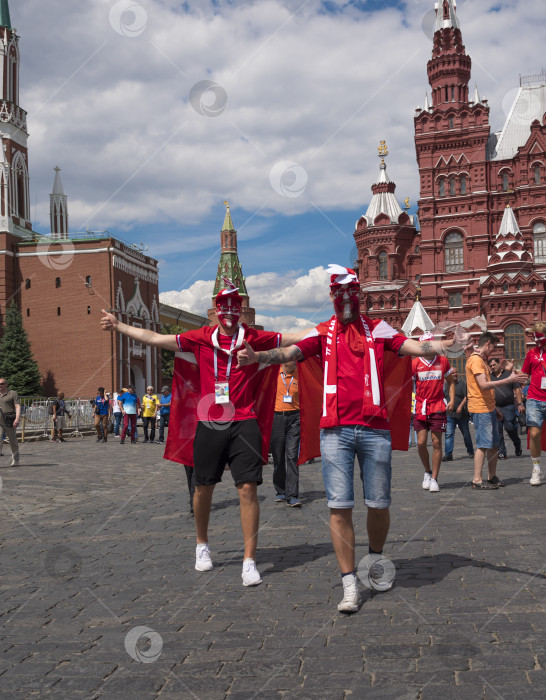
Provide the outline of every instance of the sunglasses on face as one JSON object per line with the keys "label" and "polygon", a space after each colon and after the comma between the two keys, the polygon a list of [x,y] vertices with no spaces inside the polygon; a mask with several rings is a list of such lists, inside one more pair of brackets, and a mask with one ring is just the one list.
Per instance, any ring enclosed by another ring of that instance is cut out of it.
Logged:
{"label": "sunglasses on face", "polygon": [[332,290],[332,295],[336,298],[342,298],[345,294],[346,293],[350,296],[358,296],[359,294],[359,289],[355,287],[351,288],[341,289],[336,289]]}

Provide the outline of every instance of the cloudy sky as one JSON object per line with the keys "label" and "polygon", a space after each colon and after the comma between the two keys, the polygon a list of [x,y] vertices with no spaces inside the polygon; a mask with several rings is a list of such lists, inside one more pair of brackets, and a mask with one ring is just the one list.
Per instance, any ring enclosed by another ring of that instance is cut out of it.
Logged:
{"label": "cloudy sky", "polygon": [[[182,2],[173,0],[26,0],[22,3],[10,1],[12,24],[19,33],[22,64],[21,106],[28,111],[32,214],[35,231],[49,233],[49,197],[57,164],[69,202],[70,230],[107,230],[130,242],[144,243],[160,262],[160,290],[163,300],[201,314],[208,308],[219,255],[219,234],[225,211],[222,201],[229,200],[252,304],[269,327],[299,325],[328,315],[325,268],[330,261],[350,265],[355,257],[354,223],[366,209],[378,170],[377,147],[381,138],[388,142],[388,174],[397,184],[397,198],[417,201],[418,183],[413,137],[413,116],[428,87],[425,63],[430,58],[434,0],[259,0]],[[544,0],[459,0],[457,8],[467,52],[472,57],[472,82],[490,102],[492,128],[500,131],[519,84],[519,74],[538,73],[543,63]]]}

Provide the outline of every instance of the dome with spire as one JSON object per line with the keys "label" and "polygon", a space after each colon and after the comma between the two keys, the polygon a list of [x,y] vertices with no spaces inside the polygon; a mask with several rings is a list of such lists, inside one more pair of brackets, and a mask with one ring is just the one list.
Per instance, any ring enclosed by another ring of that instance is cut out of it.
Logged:
{"label": "dome with spire", "polygon": [[[407,216],[400,206],[394,194],[396,187],[395,183],[391,181],[387,173],[387,167],[385,162],[385,158],[388,154],[384,140],[379,149],[379,156],[381,157],[379,177],[376,183],[371,187],[373,195],[367,210],[364,216],[369,227],[374,225],[378,217],[388,217],[388,223],[396,224],[400,223],[400,215]],[[413,224],[413,217],[408,217],[411,224]]]}

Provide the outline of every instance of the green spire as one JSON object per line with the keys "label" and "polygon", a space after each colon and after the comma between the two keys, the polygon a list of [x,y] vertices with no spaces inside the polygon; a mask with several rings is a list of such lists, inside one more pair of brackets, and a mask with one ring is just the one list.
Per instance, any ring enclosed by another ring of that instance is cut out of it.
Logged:
{"label": "green spire", "polygon": [[226,206],[226,212],[222,229],[222,231],[235,231],[234,227],[230,212],[229,205],[228,201],[224,201],[224,205]]}
{"label": "green spire", "polygon": [[11,24],[9,8],[8,0],[0,0],[0,26],[12,29]]}
{"label": "green spire", "polygon": [[[248,297],[245,281],[237,252],[236,233],[231,216],[228,201],[224,202],[226,208],[226,212],[223,225],[221,231],[221,253],[213,294],[213,299],[219,291],[226,287],[223,277],[230,280],[239,290],[239,294],[243,297]],[[224,232],[233,232],[228,234]]]}

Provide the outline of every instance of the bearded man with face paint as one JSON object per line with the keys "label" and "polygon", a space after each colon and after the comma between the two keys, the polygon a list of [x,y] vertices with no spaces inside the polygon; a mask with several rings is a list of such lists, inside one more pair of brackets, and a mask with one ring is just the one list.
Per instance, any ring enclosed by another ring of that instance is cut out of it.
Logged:
{"label": "bearded man with face paint", "polygon": [[[355,536],[352,518],[354,503],[354,460],[358,459],[366,504],[369,553],[377,556],[371,560],[380,563],[390,523],[391,433],[387,414],[384,375],[386,354],[433,357],[446,354],[448,348],[465,347],[469,335],[458,331],[454,339],[443,341],[427,340],[420,342],[408,339],[383,321],[371,319],[360,314],[360,285],[354,270],[337,265],[330,265],[330,296],[335,313],[330,320],[317,326],[302,340],[288,347],[258,352],[246,345],[238,354],[239,364],[260,363],[283,364],[294,360],[301,361],[316,356],[321,360],[324,374],[320,445],[323,476],[330,515],[330,533],[341,574],[344,596],[337,609],[345,614],[358,611],[360,599],[355,567]],[[383,567],[372,565],[368,571],[368,579],[375,590],[386,591],[392,587],[392,578],[383,578]],[[407,450],[407,433],[403,439]]]}
{"label": "bearded man with face paint", "polygon": [[[260,430],[257,403],[264,404],[264,391],[270,398],[271,424],[273,419],[276,379],[277,372],[273,371],[272,389],[264,388],[263,373],[257,366],[239,367],[236,360],[236,353],[245,343],[256,350],[261,351],[279,347],[281,343],[290,344],[303,336],[304,332],[282,337],[277,333],[259,331],[240,324],[242,301],[237,289],[229,280],[224,280],[227,286],[216,295],[218,325],[190,331],[177,335],[165,335],[123,324],[114,315],[102,310],[101,329],[122,333],[144,344],[175,351],[175,378],[171,411],[171,420],[165,458],[194,466],[195,480],[194,510],[197,538],[195,570],[208,572],[213,566],[208,540],[208,526],[214,488],[221,480],[227,463],[238,492],[244,545],[242,578],[244,586],[256,586],[262,582],[255,561],[259,524],[259,506],[256,487],[262,483],[263,437]],[[177,377],[177,364],[184,362],[194,368],[186,377]],[[261,411],[268,413],[268,404]],[[181,395],[189,387],[188,394]]]}
{"label": "bearded man with face paint", "polygon": [[546,322],[541,321],[534,324],[528,331],[532,336],[535,346],[527,354],[521,372],[526,374],[530,382],[527,396],[526,411],[526,423],[528,427],[532,466],[532,472],[530,480],[530,485],[539,486],[542,482],[542,474],[540,465],[541,449],[541,434],[546,417]]}

